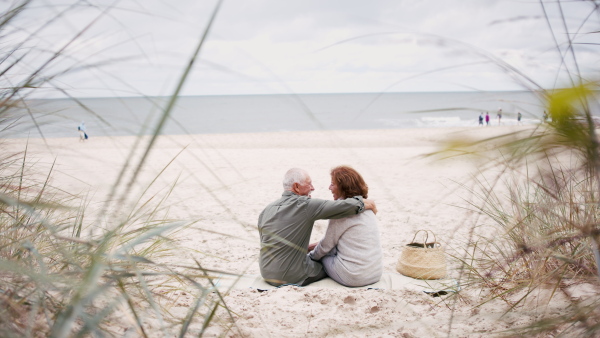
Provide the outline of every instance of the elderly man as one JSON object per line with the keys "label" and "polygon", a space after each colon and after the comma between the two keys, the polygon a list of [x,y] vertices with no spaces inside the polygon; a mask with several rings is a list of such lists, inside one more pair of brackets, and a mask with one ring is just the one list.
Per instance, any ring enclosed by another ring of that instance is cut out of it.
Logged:
{"label": "elderly man", "polygon": [[261,244],[259,263],[262,277],[271,285],[278,286],[285,284],[296,284],[304,286],[321,279],[327,276],[321,264],[311,260],[307,253],[308,246],[314,223],[317,219],[334,219],[346,217],[369,209],[377,212],[374,202],[359,196],[342,200],[330,200],[312,199],[310,194],[314,189],[311,178],[306,171],[294,167],[286,173],[283,182],[284,191],[281,198],[267,206],[260,215],[258,222]]}

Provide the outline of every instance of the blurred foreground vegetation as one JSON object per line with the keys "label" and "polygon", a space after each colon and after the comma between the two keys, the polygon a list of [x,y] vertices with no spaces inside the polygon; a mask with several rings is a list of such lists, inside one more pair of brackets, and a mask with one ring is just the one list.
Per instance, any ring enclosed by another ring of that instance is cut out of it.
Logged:
{"label": "blurred foreground vegetation", "polygon": [[[163,204],[171,190],[158,195],[149,195],[146,188],[137,196],[128,195],[130,188],[120,193],[117,186],[134,184],[154,141],[170,111],[192,63],[184,71],[170,103],[164,110],[161,124],[157,125],[150,142],[135,142],[144,155],[134,163],[125,163],[108,199],[99,210],[90,210],[86,197],[73,195],[52,183],[53,165],[40,164],[28,153],[25,141],[21,153],[0,152],[0,337],[135,336],[183,336],[187,334],[203,335],[217,308],[223,307],[223,299],[212,283],[213,272],[206,270],[197,262],[188,265],[168,266],[164,264],[165,259],[186,254],[177,244],[179,234],[192,223],[172,220]],[[68,13],[82,8],[96,10],[100,17],[108,11],[82,1],[66,6],[47,7],[58,14],[30,31],[12,24],[28,11],[39,10],[43,4],[29,0],[22,0],[2,5],[0,28],[2,45],[0,49],[0,131],[8,131],[22,118],[31,118],[35,124],[35,116],[17,116],[13,114],[15,107],[27,112],[26,99],[37,90],[52,90],[68,95],[57,81],[61,76],[86,68],[75,61],[72,67],[57,67],[57,63],[71,58],[65,51],[81,39],[83,34],[95,21],[76,32],[55,50],[44,49],[38,45],[39,33]],[[185,296],[185,313],[170,311]],[[203,41],[203,37],[191,58],[197,56]]]}
{"label": "blurred foreground vegetation", "polygon": [[486,164],[481,167],[474,186],[465,187],[476,197],[469,202],[477,217],[464,251],[458,251],[454,257],[462,262],[462,283],[482,290],[484,295],[483,304],[494,299],[500,299],[508,305],[508,311],[531,306],[537,308],[559,301],[568,303],[561,314],[548,314],[526,327],[515,328],[503,333],[508,335],[555,334],[563,336],[598,336],[600,332],[600,281],[599,277],[600,255],[600,149],[594,112],[598,113],[598,83],[591,82],[577,86],[544,93],[550,119],[538,127],[525,129],[520,128],[499,137],[471,142],[455,140],[437,155],[451,156],[464,154],[484,156]]}

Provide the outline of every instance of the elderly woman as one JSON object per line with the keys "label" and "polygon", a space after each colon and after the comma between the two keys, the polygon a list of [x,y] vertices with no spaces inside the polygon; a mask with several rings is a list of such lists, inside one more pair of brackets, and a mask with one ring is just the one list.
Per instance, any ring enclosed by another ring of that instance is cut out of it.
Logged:
{"label": "elderly woman", "polygon": [[[380,280],[382,273],[382,253],[377,220],[374,213],[369,210],[362,213],[339,219],[330,220],[325,236],[321,241],[309,247],[311,259],[321,261],[327,274],[334,280],[342,285],[354,287],[372,284]],[[331,184],[329,188],[333,195],[333,199],[337,200],[355,196],[361,196],[366,199],[368,195],[368,186],[358,172],[349,166],[340,166],[331,170]]]}

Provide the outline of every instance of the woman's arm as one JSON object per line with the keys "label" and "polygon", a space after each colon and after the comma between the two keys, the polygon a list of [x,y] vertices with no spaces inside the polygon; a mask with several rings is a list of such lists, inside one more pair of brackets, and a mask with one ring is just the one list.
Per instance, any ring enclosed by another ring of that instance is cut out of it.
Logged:
{"label": "woman's arm", "polygon": [[334,248],[335,248],[341,236],[345,230],[345,227],[342,226],[342,224],[334,224],[336,223],[340,223],[340,221],[331,223],[333,222],[330,219],[324,238],[319,241],[313,250],[309,254],[311,259],[315,260],[319,260],[330,252]]}

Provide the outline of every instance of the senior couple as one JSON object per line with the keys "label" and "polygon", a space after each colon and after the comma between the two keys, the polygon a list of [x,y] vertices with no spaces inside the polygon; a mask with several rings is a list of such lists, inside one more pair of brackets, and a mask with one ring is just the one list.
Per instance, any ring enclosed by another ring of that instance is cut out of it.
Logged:
{"label": "senior couple", "polygon": [[[328,276],[342,285],[354,287],[368,285],[379,281],[382,274],[382,253],[376,215],[377,210],[374,202],[368,199],[368,186],[357,171],[347,166],[340,166],[331,170],[331,184],[329,188],[333,196],[333,200],[312,199],[310,195],[314,188],[309,174],[304,170],[296,168],[290,169],[284,176],[283,185],[284,191],[281,198],[270,204],[260,214],[258,222],[261,244],[259,263],[262,277],[271,285],[278,286],[289,284],[304,286],[322,279]],[[330,219],[325,237],[317,243],[309,244],[314,222],[319,219]]]}

